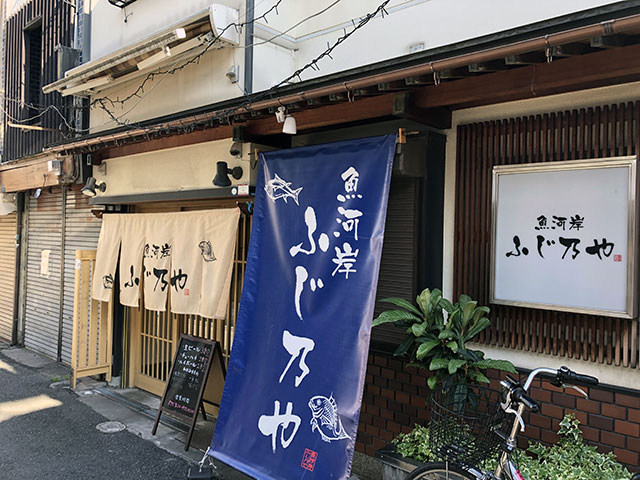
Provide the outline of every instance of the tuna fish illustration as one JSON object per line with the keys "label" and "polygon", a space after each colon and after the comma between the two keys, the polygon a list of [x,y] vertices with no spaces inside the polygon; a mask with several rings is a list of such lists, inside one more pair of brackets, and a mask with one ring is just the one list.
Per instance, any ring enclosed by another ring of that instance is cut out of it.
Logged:
{"label": "tuna fish illustration", "polygon": [[292,198],[298,206],[299,205],[298,200],[299,193],[302,191],[303,187],[298,188],[294,190],[291,187],[291,182],[287,182],[279,177],[277,174],[274,174],[274,178],[268,181],[264,188],[264,189],[267,194],[274,202],[281,198],[287,203],[287,198]]}
{"label": "tuna fish illustration", "polygon": [[349,435],[345,431],[338,414],[336,402],[331,394],[329,398],[319,395],[313,397],[309,400],[308,405],[312,414],[311,424],[312,428],[312,432],[316,430],[320,433],[322,440],[329,443],[333,440],[350,439]]}

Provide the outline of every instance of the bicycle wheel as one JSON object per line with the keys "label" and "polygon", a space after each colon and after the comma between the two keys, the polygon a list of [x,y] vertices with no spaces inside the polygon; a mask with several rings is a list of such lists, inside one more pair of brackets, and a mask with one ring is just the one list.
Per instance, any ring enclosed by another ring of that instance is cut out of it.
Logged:
{"label": "bicycle wheel", "polygon": [[430,463],[416,469],[404,480],[476,480],[476,477],[460,468],[442,463]]}

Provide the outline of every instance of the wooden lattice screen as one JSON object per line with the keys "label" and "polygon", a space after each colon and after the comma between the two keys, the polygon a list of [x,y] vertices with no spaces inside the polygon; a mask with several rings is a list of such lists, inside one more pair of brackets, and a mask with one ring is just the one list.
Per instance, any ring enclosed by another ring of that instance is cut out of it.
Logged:
{"label": "wooden lattice screen", "polygon": [[[489,304],[491,223],[491,194],[492,166],[499,165],[610,157],[636,154],[640,136],[640,102],[630,103],[458,126],[457,136],[455,257],[454,264],[454,294],[466,293],[484,304]],[[631,320],[516,307],[491,305],[492,324],[480,337],[481,342],[508,348],[556,355],[599,363],[635,368],[638,364],[638,319]]]}
{"label": "wooden lattice screen", "polygon": [[96,257],[96,251],[90,250],[76,250],[76,257],[72,346],[72,365],[73,373],[71,381],[72,388],[76,388],[76,383],[78,378],[105,373],[107,381],[111,381],[113,320],[113,301],[107,302],[101,302],[91,297],[91,287]]}

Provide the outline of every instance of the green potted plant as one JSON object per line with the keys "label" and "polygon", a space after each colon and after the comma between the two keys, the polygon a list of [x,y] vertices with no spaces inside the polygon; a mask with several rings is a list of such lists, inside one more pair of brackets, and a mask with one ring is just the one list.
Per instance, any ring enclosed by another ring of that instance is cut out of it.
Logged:
{"label": "green potted plant", "polygon": [[[509,361],[484,358],[484,352],[469,348],[469,342],[490,324],[488,307],[480,306],[467,295],[462,295],[455,304],[443,297],[439,289],[425,289],[417,297],[415,305],[402,298],[388,298],[381,300],[397,307],[383,312],[373,321],[373,326],[391,323],[403,328],[406,332],[406,337],[396,350],[395,355],[408,357],[412,366],[429,370],[431,374],[427,381],[428,386],[435,395],[431,402],[430,436],[425,437],[431,455],[466,464],[473,464],[499,447],[498,437],[486,434],[492,423],[496,402],[489,398],[490,392],[486,387],[490,382],[486,374],[487,369],[497,369],[515,373],[515,368]],[[376,456],[392,469],[410,470],[409,466],[396,458],[393,452],[381,451]],[[450,456],[450,452],[439,449],[447,445],[464,445],[459,458]]]}
{"label": "green potted plant", "polygon": [[442,292],[437,289],[425,289],[417,297],[415,306],[403,298],[387,298],[380,301],[392,304],[399,308],[382,312],[373,322],[373,327],[391,322],[407,330],[406,337],[394,353],[399,356],[408,356],[411,361],[410,366],[427,369],[434,373],[428,379],[428,386],[433,392],[439,385],[442,392],[450,392],[458,397],[462,396],[473,402],[473,391],[469,386],[490,383],[485,371],[490,368],[516,373],[513,364],[505,360],[496,360],[485,358],[483,351],[470,349],[467,344],[490,324],[488,307],[479,305],[467,295],[462,295],[455,304],[443,297]]}

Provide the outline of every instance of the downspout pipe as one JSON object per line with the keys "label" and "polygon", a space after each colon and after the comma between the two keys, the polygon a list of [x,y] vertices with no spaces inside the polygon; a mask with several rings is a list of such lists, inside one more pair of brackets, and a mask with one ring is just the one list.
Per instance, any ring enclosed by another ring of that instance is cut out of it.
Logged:
{"label": "downspout pipe", "polygon": [[60,275],[59,306],[58,342],[57,348],[57,361],[62,362],[63,327],[64,301],[65,260],[66,236],[66,217],[67,193],[68,185],[63,182],[62,187],[61,226],[61,239],[60,246],[61,250],[60,255]]}
{"label": "downspout pipe", "polygon": [[12,345],[17,345],[21,341],[19,337],[20,305],[20,294],[21,290],[20,285],[22,260],[22,246],[23,220],[25,200],[25,192],[19,192],[16,196],[17,209],[16,218],[15,257],[14,295],[14,304],[13,309],[14,315],[12,329]]}
{"label": "downspout pipe", "polygon": [[[306,91],[296,93],[253,103],[249,106],[226,109],[238,113],[245,113],[326,96],[356,89],[371,87],[378,84],[402,80],[409,77],[428,75],[447,70],[463,67],[475,63],[483,63],[505,57],[543,50],[561,45],[585,41],[595,37],[636,32],[640,27],[640,14],[551,34],[524,41],[471,53],[434,61],[350,81]],[[186,123],[192,123],[207,121],[224,112],[225,108],[217,111],[209,112],[166,122],[144,129],[134,129],[55,146],[45,150],[46,153],[56,153],[79,148],[84,148],[105,142],[128,139],[149,134],[153,130],[161,130],[182,126]]]}
{"label": "downspout pipe", "polygon": [[246,8],[245,20],[246,24],[245,29],[245,48],[244,71],[244,90],[245,94],[251,94],[253,90],[253,75],[254,49],[253,45],[254,39],[254,16],[255,0],[246,0],[245,8]]}

